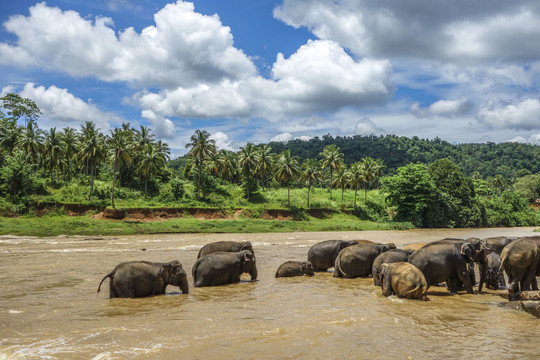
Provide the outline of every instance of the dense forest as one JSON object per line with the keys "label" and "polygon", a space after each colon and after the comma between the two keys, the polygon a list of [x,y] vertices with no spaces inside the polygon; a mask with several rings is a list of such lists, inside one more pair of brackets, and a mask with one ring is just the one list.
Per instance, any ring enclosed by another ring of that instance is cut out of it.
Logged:
{"label": "dense forest", "polygon": [[450,158],[460,167],[466,176],[479,176],[486,178],[498,175],[511,179],[540,172],[540,146],[513,142],[479,144],[481,143],[461,144],[455,145],[438,138],[432,140],[402,137],[392,135],[382,136],[363,136],[359,135],[348,137],[326,135],[321,138],[317,137],[306,141],[302,140],[292,140],[285,142],[269,142],[272,153],[279,153],[286,149],[290,151],[292,156],[297,156],[302,160],[316,157],[328,145],[336,145],[344,155],[345,162],[349,164],[358,161],[365,156],[383,160],[389,173],[394,173],[397,168],[412,163],[422,163],[429,164],[439,159]]}
{"label": "dense forest", "polygon": [[295,211],[300,219],[305,219],[304,212],[309,209],[325,209],[356,214],[359,218],[382,222],[397,221],[423,227],[520,226],[540,224],[540,217],[533,207],[540,196],[540,176],[538,172],[540,147],[518,143],[453,145],[439,139],[429,140],[392,136],[371,136],[333,137],[329,135],[307,141],[295,140],[286,142],[255,145],[249,142],[236,152],[217,149],[208,131],[196,130],[186,147],[189,154],[174,160],[169,159],[170,150],[167,144],[157,140],[149,127],[132,128],[128,122],[103,134],[92,121],[83,123],[78,130],[72,128],[41,130],[37,124],[41,111],[30,99],[24,99],[15,94],[9,94],[1,98],[0,121],[0,213],[29,213],[40,203],[99,204],[115,208],[159,206],[191,207],[248,208],[255,217],[264,209],[284,208]]}

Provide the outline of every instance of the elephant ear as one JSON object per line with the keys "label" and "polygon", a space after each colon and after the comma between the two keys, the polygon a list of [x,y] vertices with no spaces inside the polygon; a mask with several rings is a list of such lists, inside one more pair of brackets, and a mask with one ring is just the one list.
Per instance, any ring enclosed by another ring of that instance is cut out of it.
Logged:
{"label": "elephant ear", "polygon": [[171,275],[171,273],[173,266],[171,263],[166,263],[165,265],[164,263],[159,272],[162,277],[168,282],[169,279]]}
{"label": "elephant ear", "polygon": [[388,267],[388,263],[382,263],[379,269],[379,279],[382,285],[384,278],[386,270],[387,272]]}
{"label": "elephant ear", "polygon": [[475,257],[476,253],[473,245],[469,243],[464,243],[465,244],[462,244],[460,253],[465,256],[470,260],[468,261],[473,261]]}

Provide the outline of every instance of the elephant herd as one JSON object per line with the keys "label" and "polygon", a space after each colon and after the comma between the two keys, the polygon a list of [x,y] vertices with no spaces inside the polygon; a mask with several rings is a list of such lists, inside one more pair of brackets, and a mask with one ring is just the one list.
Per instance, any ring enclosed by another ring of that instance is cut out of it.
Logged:
{"label": "elephant herd", "polygon": [[[476,282],[474,267],[478,262],[480,278],[478,288],[479,293],[484,284],[491,289],[506,288],[503,269],[508,278],[510,298],[521,291],[532,289],[538,290],[536,276],[540,276],[540,236],[519,238],[498,237],[483,239],[444,239],[425,244],[410,245],[398,250],[393,243],[377,243],[366,240],[328,240],[317,243],[309,249],[307,261],[288,261],[280,265],[274,277],[314,276],[316,272],[325,272],[334,267],[333,277],[341,278],[373,277],[374,285],[381,287],[383,296],[395,295],[402,298],[427,300],[426,292],[430,286],[445,283],[451,294],[463,290],[473,295]],[[102,279],[98,287],[99,292],[103,281],[109,277],[110,297],[133,298],[165,294],[166,285],[178,286],[184,295],[189,292],[187,276],[180,262],[174,260],[167,263],[156,263],[144,261],[133,261],[119,264]],[[213,286],[237,283],[243,273],[248,273],[253,281],[257,279],[257,271],[255,253],[250,242],[219,241],[207,244],[202,247],[192,268],[193,283],[194,287]]]}

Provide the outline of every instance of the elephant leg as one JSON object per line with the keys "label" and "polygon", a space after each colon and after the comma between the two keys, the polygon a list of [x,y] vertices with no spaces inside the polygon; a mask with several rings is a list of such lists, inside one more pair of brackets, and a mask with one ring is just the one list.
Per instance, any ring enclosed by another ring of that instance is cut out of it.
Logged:
{"label": "elephant leg", "polygon": [[458,277],[452,277],[446,281],[448,290],[452,293],[456,293],[461,289],[462,285]]}
{"label": "elephant leg", "polygon": [[531,283],[531,289],[534,291],[540,290],[538,288],[538,286],[536,277],[537,276],[533,277],[533,279]]}
{"label": "elephant leg", "polygon": [[498,286],[496,286],[500,289],[506,289],[506,284],[503,272],[502,270],[497,273],[498,277]]}
{"label": "elephant leg", "polygon": [[474,294],[473,286],[472,285],[470,273],[465,265],[462,269],[457,268],[459,269],[458,270],[457,274],[459,279],[463,284],[465,287],[466,291],[470,294]]}
{"label": "elephant leg", "polygon": [[116,288],[113,283],[113,282],[112,278],[109,285],[110,293],[109,297],[112,298],[118,298],[120,297]]}

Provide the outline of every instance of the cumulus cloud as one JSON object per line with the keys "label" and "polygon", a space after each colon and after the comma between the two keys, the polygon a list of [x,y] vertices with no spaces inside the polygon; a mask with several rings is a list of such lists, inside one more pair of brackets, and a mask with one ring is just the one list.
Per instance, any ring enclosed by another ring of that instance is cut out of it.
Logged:
{"label": "cumulus cloud", "polygon": [[211,133],[210,139],[214,139],[216,147],[219,150],[224,150],[235,151],[238,149],[233,148],[233,142],[229,137],[228,135],[220,131],[218,131],[212,134]]}
{"label": "cumulus cloud", "polygon": [[68,90],[59,88],[53,85],[47,88],[43,86],[37,86],[33,83],[27,83],[19,94],[21,97],[33,100],[40,109],[43,115],[49,122],[51,126],[71,127],[78,128],[80,124],[89,121],[93,122],[104,132],[110,128],[110,123],[119,123],[121,119],[117,115],[99,110],[94,104],[88,103],[68,92]]}
{"label": "cumulus cloud", "polygon": [[381,128],[377,127],[369,118],[363,118],[357,122],[355,126],[354,133],[354,135],[365,135],[363,136],[374,134],[380,134],[384,132]]}
{"label": "cumulus cloud", "polygon": [[12,16],[4,24],[6,29],[17,36],[17,47],[0,43],[0,63],[18,66],[21,59],[24,64],[39,63],[46,67],[62,70],[73,76],[94,76],[105,81],[121,81],[136,82],[145,85],[158,85],[162,87],[193,86],[201,82],[213,83],[228,79],[241,79],[254,75],[256,71],[254,64],[242,51],[234,47],[233,38],[229,27],[223,26],[218,16],[208,16],[195,12],[193,3],[179,1],[167,5],[154,15],[155,25],[146,27],[139,33],[130,27],[116,34],[112,27],[113,23],[112,19],[105,17],[96,17],[93,21],[82,18],[76,11],[63,11],[56,7],[50,7],[43,3],[39,3],[30,8],[30,16]]}
{"label": "cumulus cloud", "polygon": [[291,133],[285,132],[286,133],[281,133],[271,138],[270,141],[279,142],[285,142],[290,140],[294,138],[293,137]]}
{"label": "cumulus cloud", "polygon": [[157,115],[151,110],[144,110],[140,113],[142,117],[147,119],[151,124],[152,130],[158,138],[171,139],[175,137],[176,133],[175,126],[171,120],[161,116]]}
{"label": "cumulus cloud", "polygon": [[502,105],[494,102],[489,102],[481,106],[478,112],[477,117],[480,122],[490,127],[511,128],[518,129],[531,130],[540,129],[540,101],[537,99],[527,99],[515,104]]}
{"label": "cumulus cloud", "polygon": [[440,116],[445,117],[453,117],[463,115],[467,113],[471,110],[473,105],[467,100],[463,98],[456,100],[439,100],[433,103],[427,108],[421,108],[417,102],[413,104],[410,109],[412,114],[419,118],[424,117]]}
{"label": "cumulus cloud", "polygon": [[500,0],[481,0],[472,2],[467,0],[458,0],[450,2],[405,2],[401,0],[391,0],[382,2],[372,1],[344,0],[333,1],[323,0],[284,0],[282,5],[273,10],[275,17],[296,28],[304,26],[319,38],[336,41],[361,56],[410,57],[466,61],[508,59],[524,59],[537,58],[540,54],[540,48],[533,46],[540,35],[540,10],[532,0],[518,0],[511,2]]}

